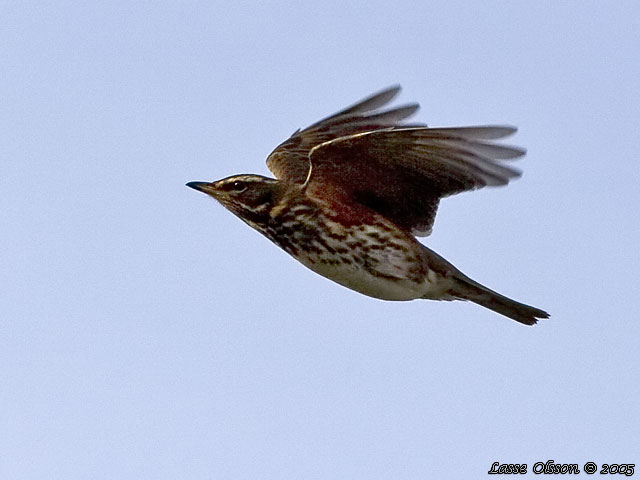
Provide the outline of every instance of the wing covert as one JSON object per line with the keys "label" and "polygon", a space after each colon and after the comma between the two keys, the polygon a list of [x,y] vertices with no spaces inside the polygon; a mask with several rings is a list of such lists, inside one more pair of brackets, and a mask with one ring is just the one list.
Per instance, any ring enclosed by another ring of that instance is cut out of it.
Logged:
{"label": "wing covert", "polygon": [[520,172],[503,162],[524,155],[525,151],[520,148],[493,143],[486,140],[500,138],[514,133],[517,129],[507,126],[486,126],[455,128],[397,127],[360,133],[330,140],[313,148],[310,153],[312,169],[308,187],[312,192],[317,184],[330,183],[355,200],[377,211],[417,236],[425,236],[431,232],[440,198],[486,186],[506,185],[511,179],[519,176]]}
{"label": "wing covert", "polygon": [[276,147],[266,160],[268,168],[277,178],[292,183],[303,183],[307,176],[309,168],[309,154],[311,149],[322,143],[338,138],[359,133],[397,126],[403,120],[414,114],[419,108],[418,104],[409,104],[382,111],[378,110],[389,103],[397,94],[400,90],[400,86],[393,86],[364,99],[332,115],[321,120],[302,130],[297,131],[288,139]]}

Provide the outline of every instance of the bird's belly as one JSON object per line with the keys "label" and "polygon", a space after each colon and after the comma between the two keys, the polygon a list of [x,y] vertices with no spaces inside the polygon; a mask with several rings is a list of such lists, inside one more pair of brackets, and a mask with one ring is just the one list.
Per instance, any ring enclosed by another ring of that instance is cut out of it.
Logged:
{"label": "bird's belly", "polygon": [[372,239],[349,231],[345,238],[335,239],[327,236],[323,242],[314,242],[312,246],[299,254],[298,260],[313,271],[346,287],[368,296],[386,300],[410,300],[422,297],[425,293],[425,272],[419,260],[420,256],[416,250],[417,246],[413,242],[398,238]]}
{"label": "bird's belly", "polygon": [[423,295],[424,288],[421,284],[406,278],[398,278],[382,277],[374,274],[358,266],[350,265],[339,265],[322,263],[320,264],[314,264],[307,261],[302,261],[303,264],[315,272],[343,286],[368,296],[381,299],[398,301],[411,300],[419,298]]}
{"label": "bird's belly", "polygon": [[[289,242],[279,242],[280,234],[268,235],[271,239],[304,265],[315,272],[341,285],[365,295],[379,299],[400,301],[421,298],[439,298],[449,286],[443,287],[442,278],[423,264],[422,246],[414,239],[382,219],[371,225],[355,225],[350,228],[346,228],[314,211],[318,218],[313,221],[301,222],[287,232],[290,238]],[[318,229],[316,225],[323,225],[323,230]],[[307,224],[313,224],[315,228],[309,228]]]}

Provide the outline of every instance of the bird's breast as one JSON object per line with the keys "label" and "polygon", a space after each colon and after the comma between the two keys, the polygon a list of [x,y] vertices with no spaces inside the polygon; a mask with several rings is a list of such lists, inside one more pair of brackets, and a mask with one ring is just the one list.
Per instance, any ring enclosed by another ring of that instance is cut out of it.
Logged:
{"label": "bird's breast", "polygon": [[274,221],[267,236],[308,268],[346,287],[372,297],[388,300],[408,300],[418,298],[424,295],[426,272],[421,262],[420,246],[411,236],[382,217],[365,223],[343,222],[340,216],[326,212],[314,205],[302,204],[294,206],[284,215]]}

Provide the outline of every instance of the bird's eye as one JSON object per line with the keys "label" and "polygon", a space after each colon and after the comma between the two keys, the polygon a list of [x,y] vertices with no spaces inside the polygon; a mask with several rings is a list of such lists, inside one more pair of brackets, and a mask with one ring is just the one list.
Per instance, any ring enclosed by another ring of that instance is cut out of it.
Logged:
{"label": "bird's eye", "polygon": [[247,187],[246,183],[241,181],[235,181],[231,184],[231,188],[233,191],[240,192],[246,189]]}

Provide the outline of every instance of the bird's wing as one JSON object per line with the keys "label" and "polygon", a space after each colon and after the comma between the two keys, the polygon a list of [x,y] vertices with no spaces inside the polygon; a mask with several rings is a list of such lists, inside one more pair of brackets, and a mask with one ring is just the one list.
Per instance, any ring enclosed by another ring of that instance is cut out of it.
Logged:
{"label": "bird's wing", "polygon": [[503,160],[510,160],[524,155],[525,150],[490,142],[514,133],[517,129],[507,126],[487,126],[454,128],[392,127],[362,132],[331,139],[312,148],[309,154],[311,169],[306,187],[309,193],[321,196],[327,185],[340,191],[342,200],[353,201],[371,208],[417,236],[427,236],[431,231],[440,198],[460,192],[488,186],[507,184],[510,179],[520,176],[520,172],[505,164]]}
{"label": "bird's wing", "polygon": [[420,106],[416,104],[410,104],[387,110],[379,111],[379,109],[390,102],[400,90],[400,86],[394,86],[373,95],[324,119],[317,122],[303,130],[296,131],[291,137],[279,145],[267,158],[267,166],[277,178],[290,183],[302,183],[306,180],[309,169],[309,154],[312,148],[327,141],[358,133],[398,126],[401,121],[415,113]]}

